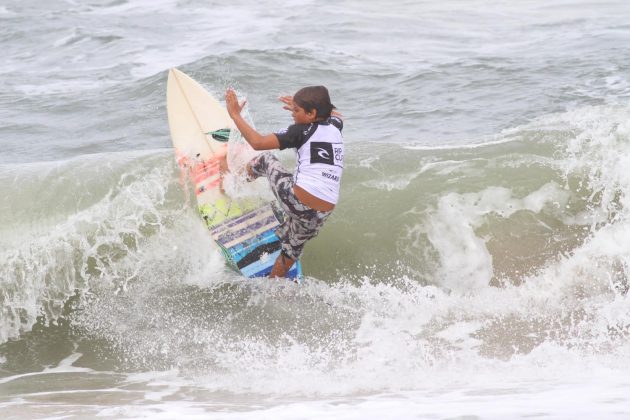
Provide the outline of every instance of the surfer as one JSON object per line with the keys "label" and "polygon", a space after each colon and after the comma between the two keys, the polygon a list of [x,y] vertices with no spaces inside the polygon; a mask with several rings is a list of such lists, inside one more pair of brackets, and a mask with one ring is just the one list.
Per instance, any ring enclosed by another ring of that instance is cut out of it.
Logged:
{"label": "surfer", "polygon": [[276,232],[281,241],[282,249],[273,266],[270,277],[284,277],[294,263],[301,255],[306,242],[316,236],[335,207],[338,200],[343,164],[344,149],[342,135],[343,122],[340,115],[330,101],[328,90],[323,86],[310,86],[301,89],[292,96],[283,96],[278,99],[285,104],[283,108],[291,111],[294,123],[284,130],[264,135],[258,133],[240,114],[247,101],[239,102],[233,89],[228,89],[225,96],[227,111],[245,140],[256,150],[266,150],[294,148],[297,153],[296,171],[293,175],[283,167],[277,158],[271,153],[264,153],[253,159],[247,166],[248,178],[252,180],[260,176],[267,176],[273,192],[286,214],[285,220],[278,228]]}

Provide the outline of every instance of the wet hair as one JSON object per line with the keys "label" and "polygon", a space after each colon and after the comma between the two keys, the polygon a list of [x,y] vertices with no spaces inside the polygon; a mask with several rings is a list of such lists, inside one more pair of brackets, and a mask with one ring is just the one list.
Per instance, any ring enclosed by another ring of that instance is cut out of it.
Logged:
{"label": "wet hair", "polygon": [[331,116],[331,111],[336,108],[331,102],[327,88],[323,86],[309,86],[301,89],[293,95],[293,101],[307,112],[311,112],[313,109],[316,110],[316,116],[318,120],[325,120]]}

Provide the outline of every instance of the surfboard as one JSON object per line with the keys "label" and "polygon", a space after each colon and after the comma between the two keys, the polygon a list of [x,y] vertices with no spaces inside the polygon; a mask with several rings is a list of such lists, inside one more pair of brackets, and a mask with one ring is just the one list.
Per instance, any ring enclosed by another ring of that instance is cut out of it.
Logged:
{"label": "surfboard", "polygon": [[[284,219],[284,213],[275,201],[241,200],[229,196],[223,189],[222,182],[230,161],[239,159],[227,159],[229,141],[239,135],[224,106],[196,81],[178,69],[171,69],[168,74],[167,89],[167,109],[170,132],[177,163],[183,175],[194,187],[197,210],[212,238],[223,254],[229,267],[239,273],[250,278],[268,276],[282,248],[275,230]],[[297,260],[286,276],[295,281],[300,281],[302,277],[301,263]],[[238,154],[252,153],[241,147],[235,149]]]}

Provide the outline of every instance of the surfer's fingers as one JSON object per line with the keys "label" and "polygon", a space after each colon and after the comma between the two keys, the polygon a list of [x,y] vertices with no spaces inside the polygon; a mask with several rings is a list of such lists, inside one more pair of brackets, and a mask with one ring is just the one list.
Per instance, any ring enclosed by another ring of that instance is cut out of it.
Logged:
{"label": "surfer's fingers", "polygon": [[[288,106],[292,106],[293,104],[293,97],[291,96],[281,96],[280,95],[279,100],[284,103]],[[286,106],[285,109],[287,109]]]}
{"label": "surfer's fingers", "polygon": [[341,118],[343,117],[343,114],[335,110],[331,111],[331,116],[333,116]]}
{"label": "surfer's fingers", "polygon": [[280,101],[284,103],[283,109],[290,111],[294,110],[293,109],[293,100],[291,96],[281,96],[283,97],[279,97]]}
{"label": "surfer's fingers", "polygon": [[226,91],[225,96],[226,102],[230,102],[234,100],[235,98],[235,93],[233,89],[232,88],[228,88]]}

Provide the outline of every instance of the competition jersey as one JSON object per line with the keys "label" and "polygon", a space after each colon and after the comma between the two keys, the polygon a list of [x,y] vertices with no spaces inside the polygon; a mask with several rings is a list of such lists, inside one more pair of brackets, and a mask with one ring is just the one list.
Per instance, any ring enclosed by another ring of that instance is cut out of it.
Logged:
{"label": "competition jersey", "polygon": [[294,175],[294,183],[309,193],[329,203],[336,204],[339,198],[340,182],[343,169],[344,147],[341,132],[343,125],[342,120],[336,117],[330,117],[325,121],[308,124],[295,124],[282,131],[275,134],[279,140],[280,150],[294,147],[297,151],[297,165]]}

